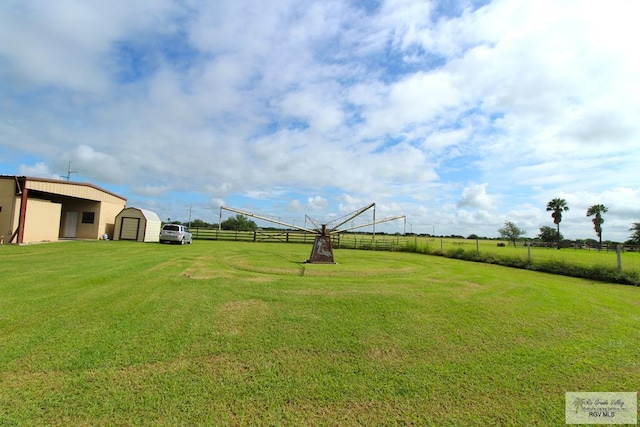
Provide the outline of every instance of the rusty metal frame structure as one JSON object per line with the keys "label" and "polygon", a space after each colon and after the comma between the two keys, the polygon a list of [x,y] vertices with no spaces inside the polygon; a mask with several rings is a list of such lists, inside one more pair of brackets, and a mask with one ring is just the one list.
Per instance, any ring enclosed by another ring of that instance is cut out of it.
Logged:
{"label": "rusty metal frame structure", "polygon": [[[309,233],[316,234],[311,256],[306,262],[310,263],[335,264],[331,243],[331,235],[369,226],[373,226],[373,239],[375,239],[375,226],[378,224],[399,219],[404,219],[406,229],[406,215],[401,215],[389,217],[376,221],[375,203],[372,203],[359,209],[336,220],[340,222],[328,229],[328,224],[321,224],[305,214],[305,227],[291,224],[265,216],[242,210],[225,206],[220,206],[220,217],[218,226],[218,230],[221,231],[222,215],[222,211],[225,210],[249,217],[285,226]],[[345,228],[339,228],[367,211],[373,207],[373,220],[365,224],[361,224]],[[316,228],[306,228],[306,219],[313,224]]]}

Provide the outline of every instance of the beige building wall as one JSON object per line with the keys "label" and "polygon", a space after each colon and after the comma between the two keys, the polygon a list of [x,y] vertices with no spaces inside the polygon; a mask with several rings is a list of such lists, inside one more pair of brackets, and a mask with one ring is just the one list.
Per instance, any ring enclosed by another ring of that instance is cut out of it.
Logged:
{"label": "beige building wall", "polygon": [[[27,177],[25,182],[28,195],[23,242],[32,241],[56,240],[60,237],[84,239],[100,239],[106,233],[111,239],[114,233],[115,217],[126,206],[126,199],[113,193],[87,183],[78,183]],[[9,243],[12,234],[17,230],[19,219],[21,197],[16,195],[16,176],[0,176],[0,236],[4,236],[4,243]],[[23,183],[24,177],[17,177]]]}
{"label": "beige building wall", "polygon": [[[28,188],[49,193],[72,197],[73,200],[65,199],[64,204],[63,222],[60,227],[61,237],[64,229],[65,212],[70,211],[78,212],[78,218],[77,238],[94,239],[101,239],[103,235],[107,234],[109,239],[113,239],[116,215],[126,206],[126,200],[117,195],[89,184],[46,180],[40,180],[36,178],[28,178]],[[94,222],[92,223],[82,221],[84,212],[94,212]]]}
{"label": "beige building wall", "polygon": [[54,203],[49,201],[36,199],[29,199],[27,206],[26,219],[26,225],[23,238],[25,243],[30,242],[58,241],[58,229],[61,217],[62,205],[58,203]]}
{"label": "beige building wall", "polygon": [[4,179],[0,179],[0,236],[0,240],[2,240],[4,244],[8,244],[11,236],[17,226],[17,218],[15,224],[13,219],[16,202],[17,199],[15,195],[15,184],[14,180]]}
{"label": "beige building wall", "polygon": [[[63,203],[63,208],[61,220],[59,224],[59,235],[62,237],[86,239],[98,239],[98,233],[99,203],[91,201],[78,199],[65,199]],[[29,200],[28,209],[30,209],[31,200]],[[92,222],[85,222],[89,221],[91,216],[93,216]]]}
{"label": "beige building wall", "polygon": [[100,217],[101,221],[99,225],[99,235],[101,236],[106,233],[111,241],[114,239],[114,234],[116,218],[119,213],[125,208],[125,203],[120,199],[118,203],[106,202],[106,201],[102,203],[102,208],[100,213]]}

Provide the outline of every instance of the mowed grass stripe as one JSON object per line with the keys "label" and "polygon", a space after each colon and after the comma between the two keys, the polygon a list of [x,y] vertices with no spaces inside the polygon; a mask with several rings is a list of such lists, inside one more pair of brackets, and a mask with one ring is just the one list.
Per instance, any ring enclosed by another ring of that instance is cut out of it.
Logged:
{"label": "mowed grass stripe", "polygon": [[303,265],[309,254],[309,245],[212,242],[183,247],[125,242],[73,242],[16,247],[0,247],[0,387],[0,424],[76,425],[91,424],[129,425],[224,424],[230,425],[369,424],[472,425],[563,425],[565,391],[637,391],[640,377],[640,296],[636,287],[607,284],[417,254],[346,250],[336,250],[337,265]]}

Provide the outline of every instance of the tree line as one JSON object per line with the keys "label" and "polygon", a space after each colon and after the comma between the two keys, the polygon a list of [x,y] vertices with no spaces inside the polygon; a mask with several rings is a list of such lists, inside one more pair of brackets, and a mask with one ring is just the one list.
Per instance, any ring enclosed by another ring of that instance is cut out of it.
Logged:
{"label": "tree line", "polygon": [[[560,231],[560,224],[562,220],[562,214],[570,209],[565,199],[559,198],[554,198],[546,204],[546,211],[551,212],[551,216],[556,227],[544,226],[540,228],[540,234],[536,237],[544,242],[549,243],[555,242],[559,250],[563,237]],[[589,207],[586,212],[586,217],[593,217],[592,221],[595,233],[598,239],[598,247],[602,249],[602,235],[604,219],[603,214],[608,212],[608,208],[602,204],[596,204]],[[515,245],[517,240],[526,234],[526,231],[517,227],[512,221],[506,221],[503,228],[497,230],[502,238],[511,242]],[[630,244],[640,245],[640,223],[633,223],[629,230],[633,232],[628,241]]]}
{"label": "tree line", "polygon": [[220,228],[224,230],[239,231],[254,231],[258,229],[257,223],[243,215],[238,214],[234,217],[231,217],[219,223],[209,223],[199,219],[197,219],[187,222],[174,221],[171,223],[184,225],[192,228],[207,229],[216,229]]}

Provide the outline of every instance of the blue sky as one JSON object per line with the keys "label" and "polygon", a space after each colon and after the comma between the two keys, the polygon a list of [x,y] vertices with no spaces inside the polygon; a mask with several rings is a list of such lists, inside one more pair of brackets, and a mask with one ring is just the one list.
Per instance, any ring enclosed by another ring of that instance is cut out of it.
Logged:
{"label": "blue sky", "polygon": [[[377,219],[404,214],[413,232],[494,236],[506,220],[514,222],[534,237],[542,225],[554,226],[545,204],[554,197],[565,197],[570,207],[560,227],[565,237],[595,238],[586,210],[595,203],[607,205],[603,238],[626,241],[631,223],[640,221],[640,64],[634,44],[640,34],[634,19],[640,11],[638,2],[574,0],[419,1],[405,0],[379,2],[282,0],[275,2],[244,0],[205,2],[191,0],[123,1],[18,1],[0,2],[0,173],[56,178],[64,176],[71,161],[74,180],[90,182],[128,197],[128,205],[153,210],[163,218],[217,220],[222,205],[303,223],[305,215],[327,222],[375,201]],[[403,231],[404,223],[395,220],[380,227],[383,231]]]}

